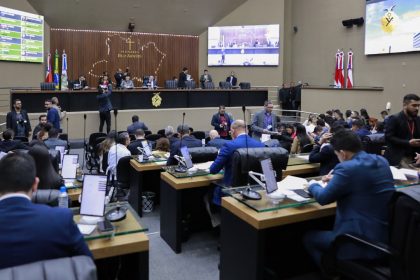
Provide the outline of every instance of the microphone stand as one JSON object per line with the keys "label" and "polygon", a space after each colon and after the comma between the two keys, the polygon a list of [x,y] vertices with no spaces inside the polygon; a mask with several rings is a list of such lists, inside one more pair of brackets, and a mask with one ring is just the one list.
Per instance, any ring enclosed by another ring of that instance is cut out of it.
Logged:
{"label": "microphone stand", "polygon": [[[185,112],[183,112],[182,122],[180,135],[181,137],[179,148],[179,152],[180,151],[182,146],[182,142],[184,126],[185,116]],[[178,165],[175,169],[175,172],[184,173],[187,171],[186,167],[182,165],[180,161],[178,161]]]}
{"label": "microphone stand", "polygon": [[[247,177],[247,187],[241,193],[241,194],[244,199],[253,200],[259,200],[262,198],[261,194],[251,189],[250,185],[249,174]],[[245,125],[245,129],[246,135],[245,133],[246,153],[247,170],[249,173],[249,160],[248,133],[248,129],[246,120],[245,111],[246,109],[244,104],[242,108]]]}
{"label": "microphone stand", "polygon": [[[83,138],[84,141],[83,156],[82,166],[81,169],[83,173],[85,163],[86,151],[86,147],[87,143],[86,142],[86,119],[87,117],[86,112],[83,116],[84,120],[84,128],[83,133],[84,131]],[[68,132],[68,116],[67,118],[67,134]]]}
{"label": "microphone stand", "polygon": [[66,124],[67,122],[66,127],[67,125],[66,129],[68,137],[69,139],[69,132],[68,127],[69,123],[69,119],[67,116],[66,120]]}

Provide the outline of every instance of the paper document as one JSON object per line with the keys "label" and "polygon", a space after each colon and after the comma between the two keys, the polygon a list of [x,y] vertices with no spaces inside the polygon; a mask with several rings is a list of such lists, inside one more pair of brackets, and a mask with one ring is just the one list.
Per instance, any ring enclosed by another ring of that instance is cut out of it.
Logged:
{"label": "paper document", "polygon": [[195,167],[198,169],[205,170],[209,170],[210,166],[212,165],[213,161],[209,161],[207,162],[196,164],[194,164],[194,168]]}
{"label": "paper document", "polygon": [[418,178],[418,171],[416,170],[409,169],[405,168],[401,168],[400,170],[402,173],[408,177],[413,178]]}
{"label": "paper document", "polygon": [[297,155],[297,157],[302,159],[310,161],[309,160],[309,155]]}
{"label": "paper document", "polygon": [[394,181],[395,180],[399,180],[403,181],[407,180],[407,178],[405,174],[399,169],[393,166],[390,166],[390,169],[392,173]]}
{"label": "paper document", "polygon": [[78,227],[80,232],[84,235],[90,235],[96,228],[96,224],[94,225],[81,224],[77,224]]}
{"label": "paper document", "polygon": [[303,189],[308,185],[308,181],[306,179],[294,176],[291,176],[289,175],[281,181],[277,183],[278,188],[282,190],[288,190]]}
{"label": "paper document", "polygon": [[271,135],[269,134],[262,134],[261,137],[261,139],[260,139],[263,144],[265,142],[271,140]]}

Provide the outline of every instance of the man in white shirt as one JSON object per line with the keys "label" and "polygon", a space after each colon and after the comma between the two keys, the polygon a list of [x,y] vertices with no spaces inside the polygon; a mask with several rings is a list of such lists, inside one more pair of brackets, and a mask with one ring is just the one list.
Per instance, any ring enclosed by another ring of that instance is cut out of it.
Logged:
{"label": "man in white shirt", "polygon": [[112,176],[113,175],[117,175],[116,172],[116,168],[118,161],[122,158],[126,156],[131,156],[131,154],[127,147],[130,143],[130,138],[128,133],[127,132],[123,132],[119,134],[117,139],[117,143],[112,146],[109,151],[108,156],[108,167],[107,172],[110,171]]}

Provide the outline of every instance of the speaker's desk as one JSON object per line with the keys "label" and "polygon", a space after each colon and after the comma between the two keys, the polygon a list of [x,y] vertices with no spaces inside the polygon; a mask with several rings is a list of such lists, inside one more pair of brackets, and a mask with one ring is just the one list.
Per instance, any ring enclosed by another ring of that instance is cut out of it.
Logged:
{"label": "speaker's desk", "polygon": [[181,253],[182,231],[182,225],[181,221],[182,217],[182,204],[189,202],[182,199],[186,191],[191,189],[198,188],[207,187],[213,182],[223,178],[222,174],[200,176],[183,178],[176,178],[167,172],[161,172],[160,199],[160,234],[163,239],[176,253]]}
{"label": "speaker's desk", "polygon": [[[127,215],[125,219],[121,221],[112,223],[115,229],[113,233],[101,233],[96,230],[90,235],[85,236],[85,240],[94,257],[95,261],[98,265],[98,274],[108,273],[101,270],[105,267],[102,262],[114,257],[120,257],[121,263],[121,269],[119,275],[120,279],[149,279],[149,240],[145,233],[148,229],[140,223],[140,219],[136,212],[125,201],[118,205],[128,208]],[[75,223],[79,220],[81,216],[77,215],[79,208],[73,208]],[[111,207],[117,205],[114,203],[107,207],[107,211]]]}
{"label": "speaker's desk", "polygon": [[[303,204],[298,207],[293,207],[265,212],[258,212],[250,208],[232,197],[222,197],[221,222],[221,228],[220,275],[220,280],[235,279],[247,280],[254,279],[263,279],[264,267],[266,263],[266,254],[264,249],[267,245],[268,241],[266,237],[270,229],[296,223],[317,219],[335,215],[336,204],[321,206],[317,203]],[[290,253],[286,250],[281,253],[286,255]],[[284,266],[285,264],[279,263],[278,266]],[[282,242],[281,237],[277,242]]]}

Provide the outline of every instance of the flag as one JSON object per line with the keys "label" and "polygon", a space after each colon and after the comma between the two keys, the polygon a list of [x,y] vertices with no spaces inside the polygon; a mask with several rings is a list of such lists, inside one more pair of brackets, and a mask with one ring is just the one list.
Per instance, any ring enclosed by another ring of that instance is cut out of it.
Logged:
{"label": "flag", "polygon": [[45,82],[50,83],[53,81],[52,75],[51,62],[51,53],[48,53],[47,64],[46,74],[45,78]]}
{"label": "flag", "polygon": [[353,52],[350,50],[348,53],[347,73],[346,89],[347,88],[353,88]]}
{"label": "flag", "polygon": [[335,88],[339,88],[341,87],[340,82],[340,73],[339,69],[340,61],[340,50],[338,50],[336,54],[335,72],[334,79],[334,86]]}
{"label": "flag", "polygon": [[60,79],[59,74],[59,70],[58,66],[59,62],[59,57],[58,50],[55,51],[54,64],[54,81],[55,89],[58,90],[59,90]]}
{"label": "flag", "polygon": [[339,80],[340,88],[344,88],[345,86],[344,68],[344,53],[341,49],[340,54],[340,59],[339,69],[340,71],[339,76],[340,82]]}
{"label": "flag", "polygon": [[62,63],[61,80],[61,90],[67,90],[68,88],[68,84],[67,67],[67,56],[65,52],[65,50],[63,50],[62,59]]}

